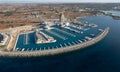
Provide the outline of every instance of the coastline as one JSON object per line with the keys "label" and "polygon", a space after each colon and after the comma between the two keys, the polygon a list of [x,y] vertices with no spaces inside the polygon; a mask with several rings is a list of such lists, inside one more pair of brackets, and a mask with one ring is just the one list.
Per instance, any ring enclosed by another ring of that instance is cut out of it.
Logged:
{"label": "coastline", "polygon": [[71,46],[67,47],[60,48],[47,50],[44,50],[40,51],[42,50],[38,51],[31,51],[27,52],[25,51],[17,52],[0,52],[0,57],[16,57],[20,58],[27,57],[33,57],[46,56],[54,55],[64,53],[73,51],[87,47],[92,45],[98,42],[104,38],[108,33],[109,31],[109,27],[107,27],[101,34],[93,38],[93,39],[86,42],[85,42]]}

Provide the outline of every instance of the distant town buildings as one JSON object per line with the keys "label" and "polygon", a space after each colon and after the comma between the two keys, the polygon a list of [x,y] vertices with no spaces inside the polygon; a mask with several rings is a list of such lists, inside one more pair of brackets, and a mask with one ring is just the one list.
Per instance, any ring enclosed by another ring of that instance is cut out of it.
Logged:
{"label": "distant town buildings", "polygon": [[116,9],[120,10],[120,6],[116,6],[112,8],[115,9],[118,10]]}

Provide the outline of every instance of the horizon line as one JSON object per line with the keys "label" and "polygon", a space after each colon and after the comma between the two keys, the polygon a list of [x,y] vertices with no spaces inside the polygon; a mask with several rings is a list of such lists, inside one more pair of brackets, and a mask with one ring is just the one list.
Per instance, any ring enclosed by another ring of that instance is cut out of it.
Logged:
{"label": "horizon line", "polygon": [[73,3],[120,3],[120,2],[0,2],[0,4],[9,4],[20,3],[24,4],[25,3],[31,3],[44,4],[61,4],[68,3],[66,4]]}

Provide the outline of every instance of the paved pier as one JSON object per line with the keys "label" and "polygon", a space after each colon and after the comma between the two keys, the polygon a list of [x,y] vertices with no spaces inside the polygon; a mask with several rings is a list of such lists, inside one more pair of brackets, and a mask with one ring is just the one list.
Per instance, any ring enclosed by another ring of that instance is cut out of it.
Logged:
{"label": "paved pier", "polygon": [[63,27],[71,31],[73,31],[77,33],[80,33],[80,31],[78,31],[69,27]]}
{"label": "paved pier", "polygon": [[75,35],[62,30],[55,28],[57,31],[61,32],[70,36],[75,37]]}
{"label": "paved pier", "polygon": [[0,54],[0,57],[34,57],[43,56],[54,55],[58,54],[63,53],[74,51],[79,49],[87,47],[96,43],[103,39],[108,33],[109,31],[109,27],[107,27],[102,33],[92,39],[88,41],[84,42],[74,45],[66,47],[53,49],[45,50],[30,51],[26,51],[16,52],[2,52],[1,50]]}
{"label": "paved pier", "polygon": [[50,32],[48,33],[52,34],[63,40],[66,40],[66,38],[52,31],[48,30],[45,31]]}
{"label": "paved pier", "polygon": [[25,44],[28,44],[28,33],[24,36],[26,36],[25,39]]}

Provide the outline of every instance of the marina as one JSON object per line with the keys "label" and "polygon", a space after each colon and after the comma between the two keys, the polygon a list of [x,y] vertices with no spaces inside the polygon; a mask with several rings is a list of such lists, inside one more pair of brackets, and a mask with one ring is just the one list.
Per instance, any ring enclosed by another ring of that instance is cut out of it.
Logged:
{"label": "marina", "polygon": [[[56,41],[57,42],[51,43],[46,43],[36,44],[34,37],[35,32],[34,32],[27,34],[23,34],[19,35],[18,41],[16,47],[16,49],[12,51],[31,51],[42,50],[46,50],[60,48],[67,47],[81,43],[88,41],[95,37],[96,35],[100,34],[100,31],[98,29],[94,29],[97,31],[94,32],[93,30],[93,33],[91,27],[88,31],[90,32],[86,33],[86,32],[83,34],[80,33],[85,31],[84,30],[84,29],[82,30],[77,31],[79,30],[75,27],[73,28],[68,28],[71,26],[66,27],[68,26],[64,27],[54,26],[50,29],[47,29],[39,30],[49,36],[54,38]],[[93,35],[94,33],[94,37],[91,36],[91,34]],[[25,41],[26,44],[24,44],[24,39]],[[22,42],[23,39],[23,44]]]}
{"label": "marina", "polygon": [[[23,32],[20,33],[21,29],[18,33],[14,47],[11,53],[11,54],[14,53],[16,54],[12,56],[23,55],[23,57],[27,55],[27,56],[37,56],[53,54],[58,54],[60,53],[72,51],[89,46],[96,43],[105,37],[109,31],[109,27],[102,27],[94,23],[90,22],[79,21],[79,19],[72,22],[67,22],[65,17],[63,13],[61,13],[59,20],[53,21],[41,21],[37,26],[36,24],[33,28],[29,28],[32,30],[27,32],[26,28]],[[58,23],[55,23],[56,22]],[[30,52],[30,55],[29,54]]]}
{"label": "marina", "polygon": [[80,49],[94,44],[101,40],[102,39],[107,35],[109,31],[109,27],[107,27],[101,34],[95,37],[91,40],[84,42],[80,44],[76,44],[75,42],[72,42],[72,43],[77,45],[73,45],[68,47],[63,47],[62,43],[61,45],[60,43],[59,46],[61,48],[54,49],[50,49],[50,47],[46,48],[43,48],[45,49],[41,51],[41,47],[38,49],[40,50],[34,51],[33,52],[34,48],[31,48],[30,51],[24,51],[24,48],[22,48],[22,50],[18,52],[11,52],[9,55],[8,52],[2,52],[2,54],[0,56],[4,55],[4,56],[8,57],[6,56],[11,57],[30,57],[35,56],[33,57],[37,56],[41,56],[52,55],[62,53],[68,52]]}

